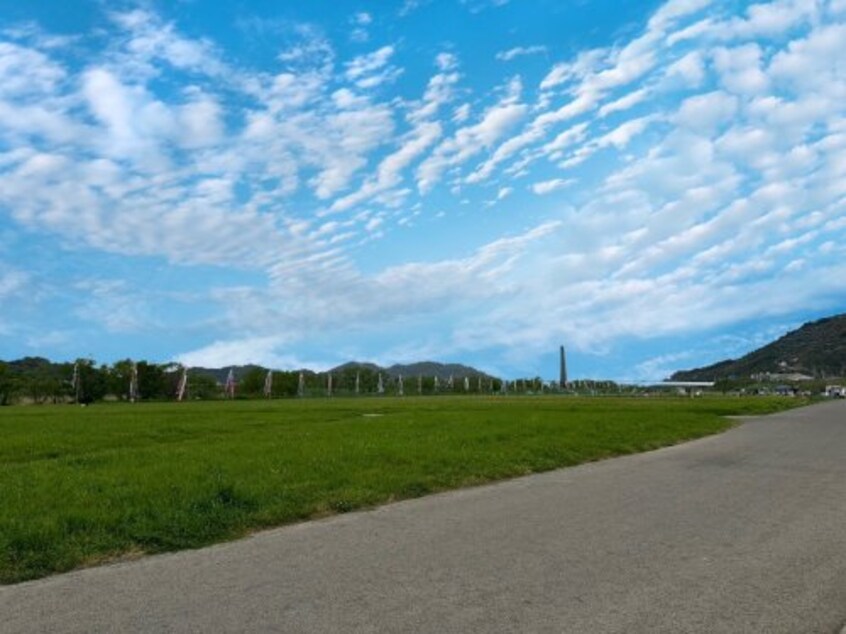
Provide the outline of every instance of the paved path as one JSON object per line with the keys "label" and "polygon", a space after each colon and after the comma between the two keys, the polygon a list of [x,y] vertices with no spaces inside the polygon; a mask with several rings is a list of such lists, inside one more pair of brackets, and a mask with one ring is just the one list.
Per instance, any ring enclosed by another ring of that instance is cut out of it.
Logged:
{"label": "paved path", "polygon": [[658,633],[837,633],[846,622],[846,402],[833,402],[748,422],[725,434],[676,447],[417,500],[272,531],[226,545],[82,571],[0,589],[0,632],[491,632]]}

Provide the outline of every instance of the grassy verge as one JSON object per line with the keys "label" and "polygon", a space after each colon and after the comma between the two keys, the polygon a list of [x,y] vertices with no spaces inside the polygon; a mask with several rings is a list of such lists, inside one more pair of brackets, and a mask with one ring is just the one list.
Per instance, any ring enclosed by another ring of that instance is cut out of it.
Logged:
{"label": "grassy verge", "polygon": [[725,415],[765,413],[797,404],[788,399],[616,399],[451,397],[447,398],[374,398],[298,401],[194,403],[0,408],[0,583],[12,583],[128,555],[197,547],[246,534],[253,530],[454,488],[660,447],[717,432],[731,426]]}

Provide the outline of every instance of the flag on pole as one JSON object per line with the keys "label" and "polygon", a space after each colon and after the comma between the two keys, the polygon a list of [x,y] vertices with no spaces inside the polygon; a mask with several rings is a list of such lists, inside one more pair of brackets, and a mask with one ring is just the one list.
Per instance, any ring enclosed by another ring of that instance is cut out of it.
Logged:
{"label": "flag on pole", "polygon": [[188,378],[187,369],[183,367],[182,374],[178,385],[177,396],[177,400],[181,402],[185,397],[187,390],[187,382]]}
{"label": "flag on pole", "polygon": [[78,362],[73,365],[73,373],[71,383],[72,388],[74,395],[75,401],[78,403],[80,399],[81,389],[81,381],[79,373],[79,366]]}
{"label": "flag on pole", "polygon": [[464,378],[464,390],[465,392],[469,392],[470,386],[469,379],[466,375]]}
{"label": "flag on pole", "polygon": [[227,398],[234,399],[235,395],[235,384],[234,369],[230,368],[226,381],[225,386],[225,393]]}
{"label": "flag on pole", "polygon": [[299,374],[298,384],[298,388],[297,393],[298,397],[303,397],[304,395],[305,382],[302,370]]}
{"label": "flag on pole", "polygon": [[133,362],[130,373],[129,400],[133,403],[140,399],[140,396],[138,382],[138,375],[137,364]]}
{"label": "flag on pole", "polygon": [[379,394],[383,394],[384,392],[384,386],[381,373],[378,374],[377,393]]}
{"label": "flag on pole", "polygon": [[333,385],[332,380],[332,374],[330,373],[328,374],[327,383],[327,393],[330,398],[332,395],[332,389]]}
{"label": "flag on pole", "polygon": [[360,392],[360,373],[358,372],[356,373],[355,384],[355,393],[357,396]]}
{"label": "flag on pole", "polygon": [[265,378],[263,389],[263,395],[267,398],[271,398],[272,394],[272,383],[273,375],[272,370],[268,370],[267,374]]}
{"label": "flag on pole", "polygon": [[404,393],[404,388],[402,375],[399,375],[398,382],[398,395],[403,397]]}

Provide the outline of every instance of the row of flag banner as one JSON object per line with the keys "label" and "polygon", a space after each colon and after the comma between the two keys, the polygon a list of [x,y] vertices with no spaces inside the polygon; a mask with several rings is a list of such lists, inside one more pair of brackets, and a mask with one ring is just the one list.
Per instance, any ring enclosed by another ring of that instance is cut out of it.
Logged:
{"label": "row of flag banner", "polygon": [[[137,365],[133,363],[130,370],[128,398],[132,403],[141,399]],[[183,401],[188,397],[189,379],[188,368],[182,367],[176,390],[176,401]],[[223,386],[225,398],[235,399],[237,383],[234,373],[234,369],[230,369]],[[75,398],[79,402],[82,392],[82,381],[79,364],[74,364],[71,383]],[[273,370],[268,370],[263,383],[262,393],[264,397],[271,398],[273,394]],[[498,392],[505,394],[518,387],[518,381],[501,380]],[[306,395],[306,382],[304,373],[300,372],[298,377],[297,396],[302,397]],[[524,379],[522,387],[523,390],[529,389],[542,392],[544,386],[541,381],[535,381],[530,385]],[[405,383],[403,375],[399,375],[396,380],[396,394],[402,397],[405,393]],[[376,394],[384,394],[386,389],[382,374],[377,374]],[[333,396],[333,375],[328,373],[326,383],[326,395]],[[355,373],[354,394],[360,394],[362,390],[360,373]],[[445,390],[451,392],[455,390],[455,378],[451,376],[445,381]],[[423,394],[424,390],[423,384],[424,376],[418,375],[416,388],[417,394]],[[481,393],[486,386],[482,376],[477,376],[476,392]],[[434,392],[441,392],[441,382],[438,376],[434,376],[432,384]],[[471,392],[471,378],[466,376],[463,379],[463,392]],[[488,379],[489,390],[493,393],[495,389],[494,379]]]}

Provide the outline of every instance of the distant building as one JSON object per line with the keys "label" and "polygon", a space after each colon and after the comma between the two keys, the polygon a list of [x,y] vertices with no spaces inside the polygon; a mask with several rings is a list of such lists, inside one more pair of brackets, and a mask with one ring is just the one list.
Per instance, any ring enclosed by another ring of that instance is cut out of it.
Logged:
{"label": "distant building", "polygon": [[667,388],[675,390],[678,394],[688,394],[693,396],[702,394],[703,389],[709,389],[714,387],[715,383],[706,381],[661,381],[663,382],[647,385],[647,387],[654,388]]}
{"label": "distant building", "polygon": [[809,381],[814,380],[814,377],[801,373],[797,372],[775,373],[765,372],[751,375],[752,380],[764,382],[792,382]]}

